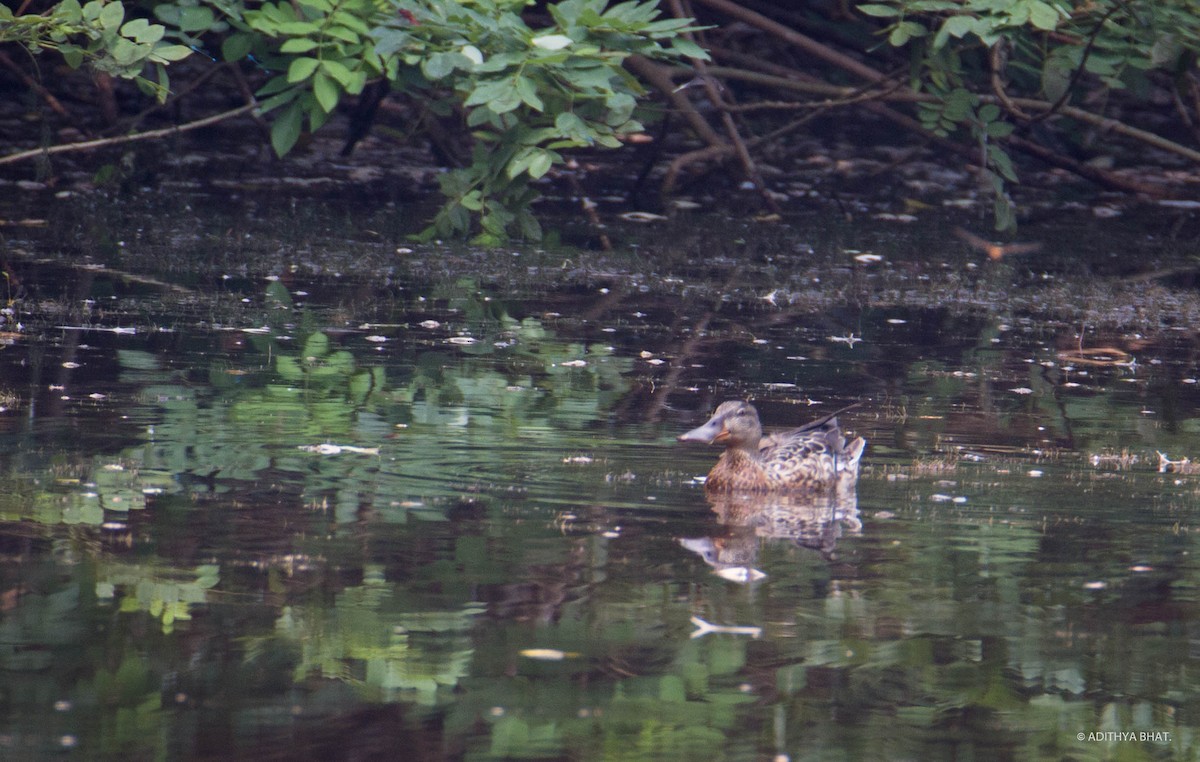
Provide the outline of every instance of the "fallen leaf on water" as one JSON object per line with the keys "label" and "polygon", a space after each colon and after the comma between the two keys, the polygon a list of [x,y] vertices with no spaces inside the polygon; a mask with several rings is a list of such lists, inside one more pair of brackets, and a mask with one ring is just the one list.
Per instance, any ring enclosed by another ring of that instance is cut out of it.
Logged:
{"label": "fallen leaf on water", "polygon": [[644,223],[663,221],[669,219],[662,215],[646,212],[635,211],[621,214],[619,218],[629,221]]}
{"label": "fallen leaf on water", "polygon": [[566,652],[558,649],[536,648],[523,649],[519,653],[524,657],[538,660],[559,661],[569,658],[577,658],[580,654],[576,652]]}

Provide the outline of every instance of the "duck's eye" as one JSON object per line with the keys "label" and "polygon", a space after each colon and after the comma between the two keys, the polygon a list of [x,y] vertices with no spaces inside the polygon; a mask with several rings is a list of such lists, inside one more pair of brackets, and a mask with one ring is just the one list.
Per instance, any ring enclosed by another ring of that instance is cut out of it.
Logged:
{"label": "duck's eye", "polygon": [[743,408],[737,411],[737,415],[740,416],[744,416],[748,413],[747,409]]}

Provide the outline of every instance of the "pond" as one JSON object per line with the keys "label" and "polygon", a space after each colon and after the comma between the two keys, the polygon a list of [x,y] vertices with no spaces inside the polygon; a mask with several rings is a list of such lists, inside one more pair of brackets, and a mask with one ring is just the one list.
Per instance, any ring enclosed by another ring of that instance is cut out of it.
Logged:
{"label": "pond", "polygon": [[[954,242],[951,222],[915,229],[834,230],[804,243],[796,233],[705,232],[679,220],[615,255],[516,248],[494,253],[406,244],[380,222],[331,214],[268,236],[246,216],[214,220],[198,209],[171,208],[167,230],[107,208],[5,241],[8,292],[0,355],[0,666],[3,670],[0,752],[5,758],[158,759],[1195,759],[1200,721],[1200,560],[1192,554],[1199,480],[1187,458],[1200,457],[1200,365],[1191,328],[1198,310],[1187,285],[1123,279],[1105,229],[1084,215],[1051,231],[1077,246],[1030,261],[989,262]],[[768,427],[788,428],[839,410],[842,427],[869,440],[856,492],[837,500],[709,501],[701,482],[720,450],[675,442],[725,399],[753,399]],[[1068,279],[1074,256],[1092,283]]]}

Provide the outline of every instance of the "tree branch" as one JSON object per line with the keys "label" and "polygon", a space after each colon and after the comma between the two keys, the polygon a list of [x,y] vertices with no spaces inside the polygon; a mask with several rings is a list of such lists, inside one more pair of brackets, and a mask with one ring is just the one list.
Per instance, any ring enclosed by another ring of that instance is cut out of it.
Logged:
{"label": "tree branch", "polygon": [[0,157],[0,165],[10,164],[46,155],[85,151],[133,142],[168,137],[212,125],[249,112],[258,107],[256,103],[249,103],[232,110],[224,112],[181,125],[138,133],[75,143],[64,144],[43,148],[32,149]]}

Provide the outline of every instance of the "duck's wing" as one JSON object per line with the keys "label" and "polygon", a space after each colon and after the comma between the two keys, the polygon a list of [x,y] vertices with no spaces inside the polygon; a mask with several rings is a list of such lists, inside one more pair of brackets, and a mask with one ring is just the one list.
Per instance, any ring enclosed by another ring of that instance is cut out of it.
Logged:
{"label": "duck's wing", "polygon": [[837,418],[837,412],[793,429],[766,435],[760,441],[760,453],[766,457],[768,450],[797,447],[806,448],[811,446],[821,451],[827,450],[838,451],[844,448],[844,438],[841,433]]}
{"label": "duck's wing", "polygon": [[767,445],[759,451],[763,467],[778,483],[799,486],[807,484],[822,485],[831,483],[839,470],[844,441],[835,417],[828,417],[799,428],[773,435],[763,442]]}

